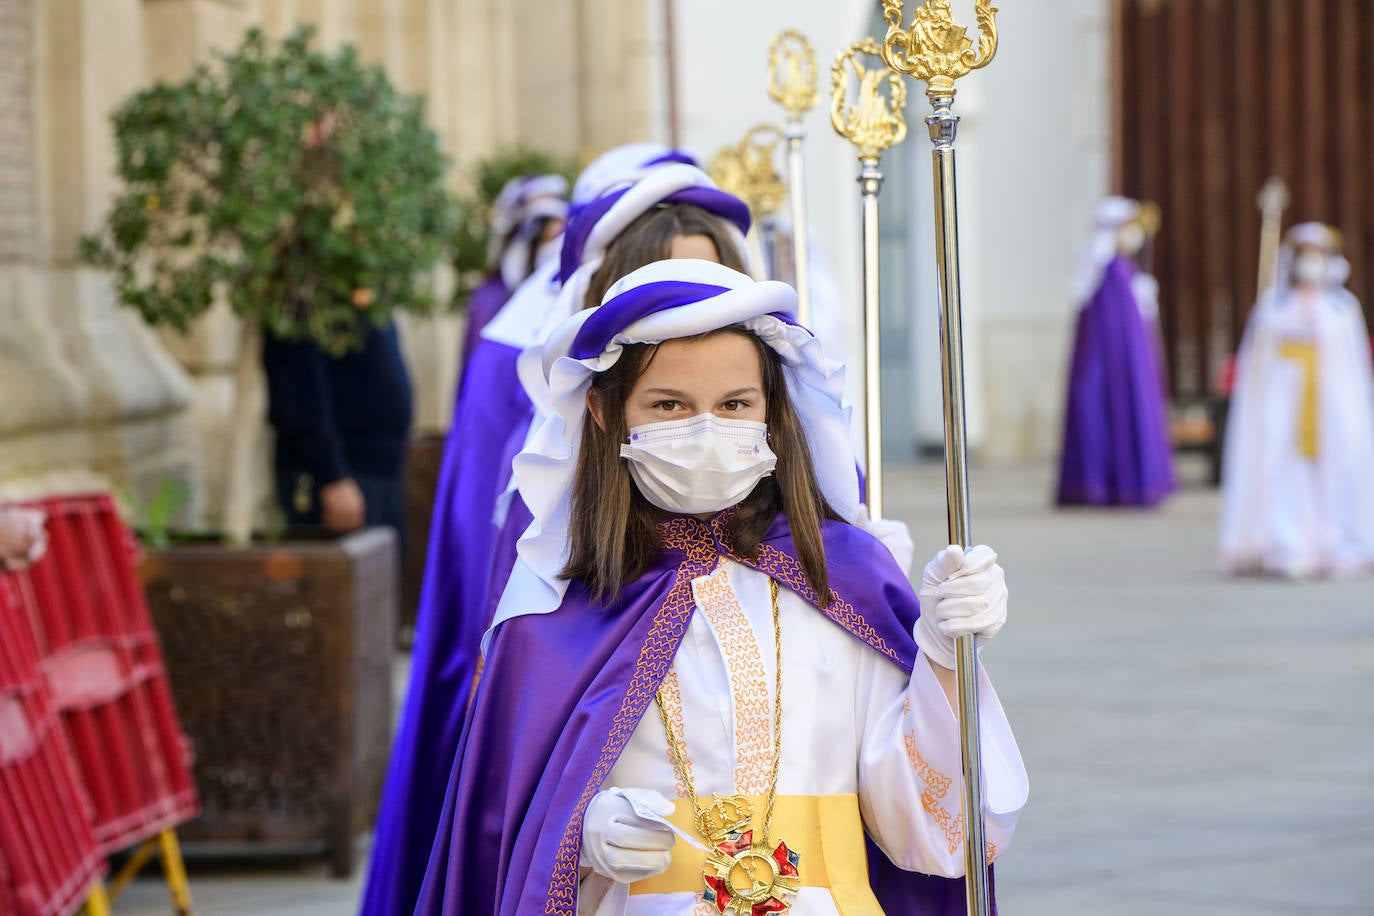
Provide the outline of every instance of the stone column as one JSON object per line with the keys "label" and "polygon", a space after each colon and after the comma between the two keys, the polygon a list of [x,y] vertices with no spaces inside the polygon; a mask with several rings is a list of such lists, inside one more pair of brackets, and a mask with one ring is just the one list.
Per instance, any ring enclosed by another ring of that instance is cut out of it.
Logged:
{"label": "stone column", "polygon": [[[41,492],[112,484],[145,498],[164,480],[195,478],[184,409],[191,392],[185,375],[136,316],[117,305],[107,277],[76,262],[77,238],[98,225],[115,184],[110,112],[144,80],[142,31],[137,0],[0,0],[0,41],[8,42],[0,68],[6,68],[4,103],[15,116],[0,118],[7,204],[5,252],[0,257],[0,385],[7,407],[0,415],[0,480],[6,493]],[[15,226],[27,225],[27,239],[15,240]]]}

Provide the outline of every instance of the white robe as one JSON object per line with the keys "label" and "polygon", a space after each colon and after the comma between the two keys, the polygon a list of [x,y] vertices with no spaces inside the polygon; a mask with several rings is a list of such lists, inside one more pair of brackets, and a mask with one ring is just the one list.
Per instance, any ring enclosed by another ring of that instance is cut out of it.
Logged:
{"label": "white robe", "polygon": [[[963,875],[961,762],[956,718],[927,660],[918,657],[911,677],[786,589],[778,591],[783,665],[782,757],[777,789],[779,795],[857,794],[865,830],[898,866],[911,870],[954,877]],[[734,793],[766,795],[774,745],[772,730],[775,654],[768,580],[764,574],[727,560],[713,574],[693,580],[697,608],[665,684],[674,729],[684,746],[698,796]],[[997,855],[1006,850],[1028,791],[1027,775],[1001,704],[979,668],[986,839]],[[687,797],[669,757],[665,730],[655,708],[642,719],[603,788],[651,788],[671,799]],[[629,888],[592,873],[581,882],[578,913],[600,916],[686,916],[708,912],[699,892],[629,895]],[[827,916],[838,913],[827,889],[802,887],[791,910],[792,916]],[[922,792],[929,792],[930,810],[922,802]]]}
{"label": "white robe", "polygon": [[[1371,368],[1368,334],[1357,299],[1335,287],[1307,295],[1283,288],[1278,296],[1268,292],[1252,313],[1240,351],[1226,435],[1220,541],[1223,566],[1232,571],[1260,570],[1293,576],[1349,573],[1374,566],[1374,372]],[[1316,349],[1317,447],[1315,459],[1305,456],[1299,446],[1306,367],[1282,353],[1285,342],[1311,343]]]}

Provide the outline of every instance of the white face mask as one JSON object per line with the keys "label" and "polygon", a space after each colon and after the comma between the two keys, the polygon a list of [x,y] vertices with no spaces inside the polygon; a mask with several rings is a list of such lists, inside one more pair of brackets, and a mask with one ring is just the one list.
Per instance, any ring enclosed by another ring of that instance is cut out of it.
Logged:
{"label": "white face mask", "polygon": [[630,429],[629,441],[621,446],[620,455],[628,461],[630,473],[641,494],[652,504],[671,513],[699,515],[721,511],[743,500],[776,466],[776,456],[767,445],[767,428],[763,422],[722,419],[708,413],[680,420],[641,425]]}
{"label": "white face mask", "polygon": [[1307,252],[1298,256],[1294,261],[1293,270],[1294,277],[1298,284],[1306,286],[1321,286],[1325,284],[1329,270],[1327,259],[1324,255],[1314,252]]}

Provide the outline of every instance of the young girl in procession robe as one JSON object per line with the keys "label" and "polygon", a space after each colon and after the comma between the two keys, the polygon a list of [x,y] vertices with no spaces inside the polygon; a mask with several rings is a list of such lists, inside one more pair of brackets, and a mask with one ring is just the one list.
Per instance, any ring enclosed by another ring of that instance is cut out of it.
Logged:
{"label": "young girl in procession robe", "polygon": [[[515,463],[517,481],[534,517],[492,630],[417,914],[764,914],[964,914],[960,761],[953,691],[954,640],[959,634],[992,637],[1005,621],[1007,591],[1001,569],[987,547],[938,553],[922,575],[921,603],[889,552],[873,535],[839,520],[858,516],[857,483],[841,399],[842,371],[795,321],[794,290],[703,261],[675,260],[645,266],[611,287],[602,306],[574,316],[551,335],[542,360],[552,410]],[[1026,775],[1001,705],[979,669],[987,835],[993,858],[1005,851],[1027,792]]]}
{"label": "young girl in procession robe", "polygon": [[[460,400],[444,464],[453,474],[441,476],[408,690],[392,752],[375,837],[362,909],[364,916],[410,914],[420,887],[478,666],[479,640],[495,609],[486,599],[489,581],[498,598],[514,558],[496,560],[499,530],[494,520],[498,495],[507,483],[511,459],[523,443],[533,409],[515,373],[518,351],[508,344],[484,337]],[[568,226],[559,295],[543,311],[565,318],[587,304],[597,304],[609,283],[645,263],[697,251],[744,270],[748,208],[736,198],[716,189],[708,176],[658,148],[651,148],[653,166],[634,158],[633,184],[617,184],[611,194],[584,200]],[[685,238],[698,239],[698,248],[674,248]],[[518,503],[505,514],[519,518],[523,507]],[[509,553],[524,524],[509,539]]]}
{"label": "young girl in procession robe", "polygon": [[1281,250],[1277,285],[1266,291],[1251,313],[1240,349],[1226,432],[1222,484],[1221,552],[1223,567],[1232,572],[1265,572],[1296,578],[1374,571],[1374,379],[1367,330],[1359,303],[1343,286],[1350,267],[1341,255],[1340,234],[1317,222],[1291,228]]}

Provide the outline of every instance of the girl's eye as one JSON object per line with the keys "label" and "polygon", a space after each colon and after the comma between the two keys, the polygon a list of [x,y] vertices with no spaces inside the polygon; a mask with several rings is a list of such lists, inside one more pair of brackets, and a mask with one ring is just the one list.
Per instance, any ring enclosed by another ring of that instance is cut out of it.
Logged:
{"label": "girl's eye", "polygon": [[733,399],[723,403],[722,408],[728,412],[737,412],[746,409],[748,405],[744,401]]}
{"label": "girl's eye", "polygon": [[673,400],[662,400],[653,405],[655,409],[666,411],[671,411],[675,410],[680,406],[680,402]]}

